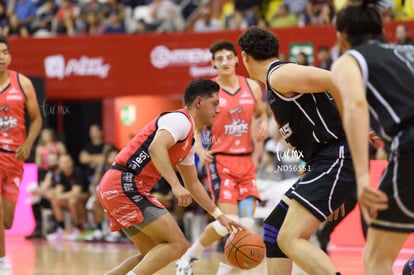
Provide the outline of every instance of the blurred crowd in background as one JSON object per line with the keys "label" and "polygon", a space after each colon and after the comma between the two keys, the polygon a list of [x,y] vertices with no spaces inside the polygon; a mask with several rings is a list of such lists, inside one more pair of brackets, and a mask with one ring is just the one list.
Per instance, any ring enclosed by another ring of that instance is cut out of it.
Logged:
{"label": "blurred crowd in background", "polygon": [[[199,32],[244,29],[253,25],[258,25],[276,28],[313,25],[330,24],[334,23],[337,12],[346,4],[357,0],[33,0],[0,0],[0,30],[3,34],[23,37],[32,36],[79,35],[116,34],[128,34],[152,32],[169,32],[192,31]],[[414,20],[414,2],[410,0],[385,0],[382,13],[385,21],[398,20]]]}

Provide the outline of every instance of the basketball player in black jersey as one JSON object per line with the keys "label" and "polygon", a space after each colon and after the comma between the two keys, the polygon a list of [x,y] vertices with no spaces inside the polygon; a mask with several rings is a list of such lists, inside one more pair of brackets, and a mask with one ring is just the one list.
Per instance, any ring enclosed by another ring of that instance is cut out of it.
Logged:
{"label": "basketball player in black jersey", "polygon": [[291,150],[307,164],[299,168],[305,172],[301,178],[286,194],[264,222],[264,239],[266,246],[268,274],[291,274],[292,266],[292,260],[308,274],[327,275],[340,274],[327,254],[322,251],[319,247],[312,244],[309,239],[322,222],[337,213],[343,203],[354,195],[356,186],[352,162],[345,135],[341,125],[339,113],[331,95],[327,92],[335,88],[331,76],[331,72],[319,68],[278,61],[279,43],[275,35],[269,31],[258,27],[251,27],[240,36],[238,43],[242,51],[243,62],[252,78],[260,81],[267,86],[269,103],[272,109],[280,133],[291,146]]}
{"label": "basketball player in black jersey", "polygon": [[[414,232],[414,75],[414,45],[395,45],[382,43],[383,26],[378,8],[380,0],[362,0],[360,5],[350,6],[338,13],[336,23],[337,34],[340,47],[345,52],[335,63],[332,70],[333,81],[338,86],[340,94],[332,93],[338,105],[342,105],[343,122],[352,153],[357,181],[358,201],[365,218],[370,225],[367,235],[367,240],[364,257],[366,275],[391,275],[393,264],[401,248],[411,232]],[[382,177],[378,191],[370,186],[369,167],[367,152],[368,148],[363,139],[367,138],[369,124],[384,141],[388,154],[389,164]]]}

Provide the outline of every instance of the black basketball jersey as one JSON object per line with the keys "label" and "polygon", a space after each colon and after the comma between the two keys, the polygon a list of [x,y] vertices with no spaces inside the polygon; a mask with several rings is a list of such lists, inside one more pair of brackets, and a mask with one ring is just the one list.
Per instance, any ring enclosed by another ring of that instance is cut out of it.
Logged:
{"label": "black basketball jersey", "polygon": [[398,45],[386,44],[375,41],[359,46],[344,53],[354,57],[359,64],[366,89],[366,95],[369,105],[371,126],[384,140],[389,141],[399,133],[401,129],[414,125],[414,46],[410,45]]}
{"label": "black basketball jersey", "polygon": [[324,144],[330,143],[339,140],[345,139],[345,135],[342,128],[340,116],[335,103],[331,95],[327,92],[323,92],[311,94],[298,94],[289,98],[284,96],[271,88],[269,81],[270,74],[282,66],[287,62],[275,61],[269,67],[266,80],[269,104],[272,110],[281,135],[290,145],[300,152],[304,161],[308,162],[319,149]]}

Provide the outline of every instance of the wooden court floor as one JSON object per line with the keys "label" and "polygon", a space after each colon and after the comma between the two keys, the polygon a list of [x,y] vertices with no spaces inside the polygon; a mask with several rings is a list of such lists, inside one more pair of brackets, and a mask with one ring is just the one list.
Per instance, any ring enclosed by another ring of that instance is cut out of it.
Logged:
{"label": "wooden court floor", "polygon": [[[29,241],[17,236],[8,236],[6,241],[8,258],[12,265],[13,275],[101,275],[115,265],[120,262],[125,258],[136,253],[134,246],[128,243],[119,244],[101,243],[71,242],[67,241],[49,242],[41,240],[35,240]],[[363,275],[362,260],[362,248],[342,247],[331,247],[330,254],[333,260],[340,270],[345,275]],[[203,254],[201,259],[195,263],[195,275],[214,275],[219,262],[223,254],[215,252],[214,246],[206,250]],[[414,253],[414,249],[404,249],[400,254],[394,266],[394,274],[401,274],[402,266],[409,257]],[[246,271],[239,271],[235,270],[230,274],[250,274],[255,275],[266,274],[264,264],[262,264],[254,270]],[[175,275],[174,263],[173,262],[155,275]],[[293,273],[299,275],[304,273],[297,270]]]}

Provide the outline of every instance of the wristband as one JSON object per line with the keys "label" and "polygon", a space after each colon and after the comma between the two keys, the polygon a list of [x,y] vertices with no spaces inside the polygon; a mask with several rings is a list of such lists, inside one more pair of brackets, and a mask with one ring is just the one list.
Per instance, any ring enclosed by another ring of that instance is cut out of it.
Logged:
{"label": "wristband", "polygon": [[209,214],[216,219],[220,216],[223,215],[222,211],[217,207],[216,207],[213,213]]}

